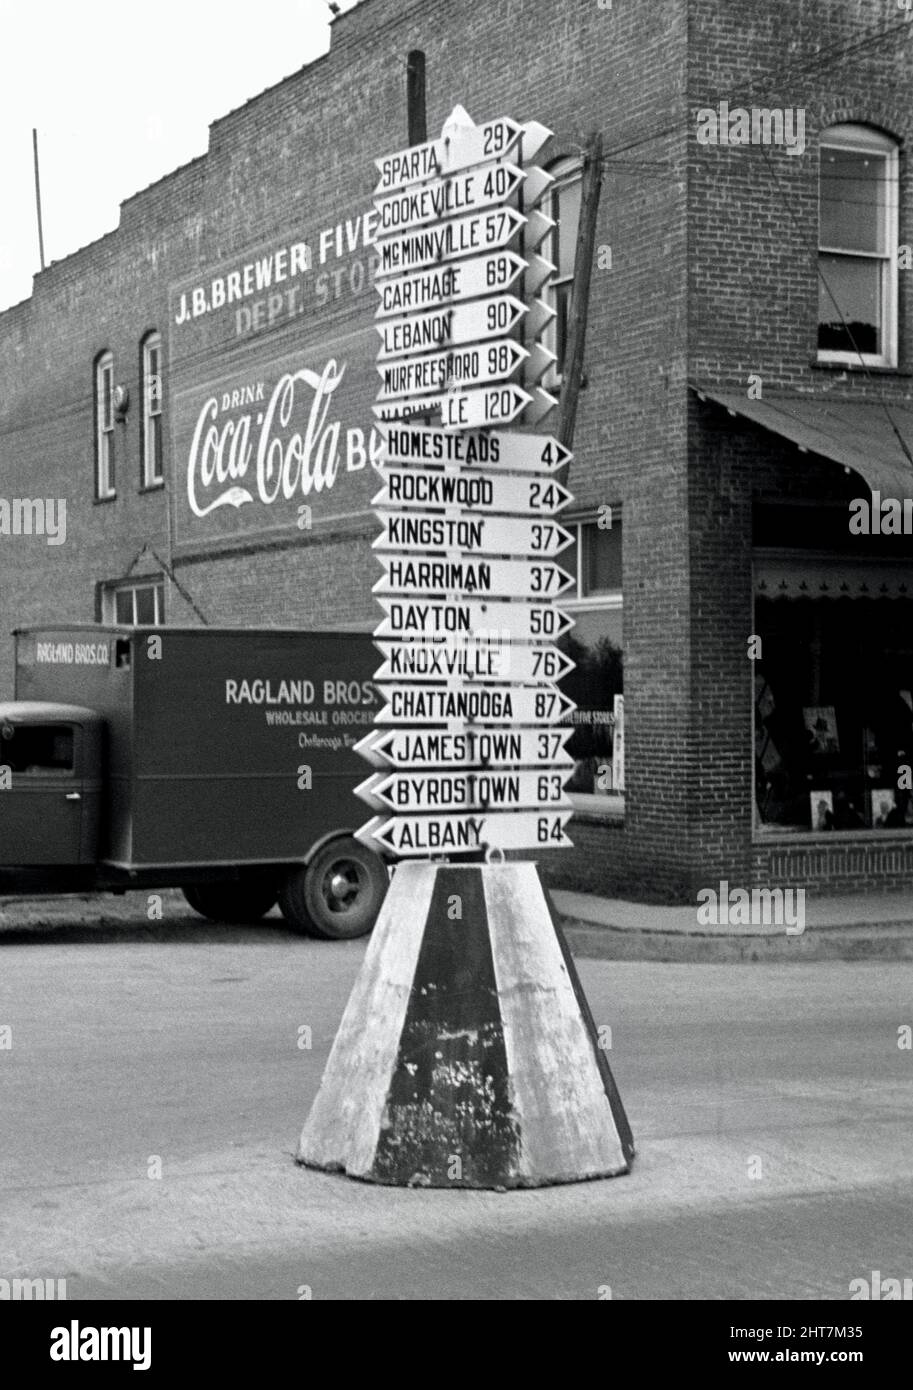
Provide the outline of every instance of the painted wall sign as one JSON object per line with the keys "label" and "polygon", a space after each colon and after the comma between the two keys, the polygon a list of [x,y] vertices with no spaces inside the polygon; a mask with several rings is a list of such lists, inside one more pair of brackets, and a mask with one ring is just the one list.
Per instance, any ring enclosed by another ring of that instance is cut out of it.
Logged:
{"label": "painted wall sign", "polygon": [[174,471],[171,495],[176,545],[226,539],[275,528],[306,530],[325,520],[368,508],[377,478],[370,464],[378,459],[383,443],[364,412],[374,390],[374,364],[364,356],[364,337],[360,345],[349,340],[311,351],[301,349],[273,361],[174,392],[171,405]]}

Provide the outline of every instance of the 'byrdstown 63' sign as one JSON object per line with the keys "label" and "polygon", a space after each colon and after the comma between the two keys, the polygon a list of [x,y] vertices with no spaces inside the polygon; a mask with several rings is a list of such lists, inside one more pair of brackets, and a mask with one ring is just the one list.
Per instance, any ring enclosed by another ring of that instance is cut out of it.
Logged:
{"label": "'byrdstown 63' sign", "polygon": [[254,248],[172,287],[170,300],[167,399],[171,423],[173,536],[178,546],[193,546],[280,529],[299,529],[368,510],[377,481],[370,465],[382,446],[370,409],[376,393],[376,334],[364,325],[364,300],[370,304],[378,260],[373,244],[374,212],[356,212],[330,227],[277,239],[274,244]]}

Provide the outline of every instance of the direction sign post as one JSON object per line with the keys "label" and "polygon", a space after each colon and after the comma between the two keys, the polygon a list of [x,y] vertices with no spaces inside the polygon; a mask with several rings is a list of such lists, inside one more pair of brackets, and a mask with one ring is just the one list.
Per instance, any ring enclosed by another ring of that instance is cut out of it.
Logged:
{"label": "direction sign post", "polygon": [[[530,163],[550,135],[544,126],[499,118],[477,127],[458,106],[438,139],[377,159],[379,395],[374,408],[385,440],[376,505],[383,529],[374,544],[383,573],[374,588],[384,615],[374,635],[383,660],[374,678],[384,703],[357,749],[373,770],[355,791],[375,815],[355,833],[371,850],[402,861],[392,881],[299,1146],[299,1161],[399,1185],[512,1187],[627,1172],[634,1153],[630,1130],[573,967],[534,864],[503,862],[504,853],[568,848],[571,701],[557,686],[574,664],[554,643],[573,623],[554,603],[575,581],[555,560],[573,539],[555,518],[572,497],[554,476],[570,462],[569,452],[549,435],[512,434],[506,424],[534,425],[557,404],[540,385],[555,357],[536,340],[555,314],[537,295],[555,269],[535,251],[553,224],[535,208],[552,178]],[[412,425],[410,417],[439,409],[443,428]]]}

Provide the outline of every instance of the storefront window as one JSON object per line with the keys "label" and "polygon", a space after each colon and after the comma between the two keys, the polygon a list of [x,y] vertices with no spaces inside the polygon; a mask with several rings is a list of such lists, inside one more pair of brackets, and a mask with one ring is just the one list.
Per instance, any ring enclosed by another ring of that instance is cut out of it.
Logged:
{"label": "storefront window", "polygon": [[[890,597],[755,598],[755,634],[760,640],[760,660],[754,661],[755,757],[755,808],[757,829],[762,833],[896,830],[913,827],[913,789],[910,782],[913,759],[913,598],[903,597],[901,584]],[[830,587],[839,591],[839,576]]]}

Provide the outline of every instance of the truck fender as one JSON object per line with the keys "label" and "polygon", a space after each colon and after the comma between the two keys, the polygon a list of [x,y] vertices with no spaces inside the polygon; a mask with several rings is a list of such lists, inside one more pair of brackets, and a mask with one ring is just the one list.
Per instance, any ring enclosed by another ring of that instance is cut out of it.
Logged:
{"label": "truck fender", "polygon": [[335,840],[355,836],[355,828],[339,828],[328,833],[313,843],[302,858],[301,862],[303,866],[307,867],[322,848],[329,843]]}

